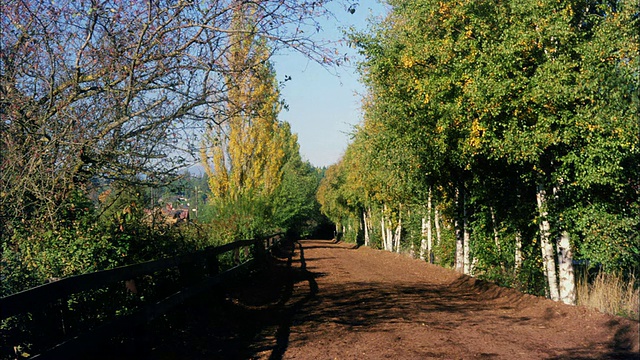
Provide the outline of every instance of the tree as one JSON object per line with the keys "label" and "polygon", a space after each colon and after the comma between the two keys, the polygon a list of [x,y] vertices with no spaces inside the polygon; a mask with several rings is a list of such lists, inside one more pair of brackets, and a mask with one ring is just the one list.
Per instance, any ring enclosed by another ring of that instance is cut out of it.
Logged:
{"label": "tree", "polygon": [[311,235],[319,226],[323,225],[323,219],[320,213],[320,208],[315,196],[321,179],[319,171],[307,162],[303,162],[296,147],[296,151],[292,153],[288,160],[284,165],[283,170],[282,182],[273,195],[271,206],[273,210],[273,222],[276,227],[289,231],[291,235],[298,237],[305,237]]}
{"label": "tree", "polygon": [[284,163],[288,128],[284,128],[276,119],[280,109],[279,94],[274,72],[268,60],[270,52],[264,40],[255,36],[255,7],[238,5],[234,12],[232,28],[236,31],[232,36],[228,66],[231,71],[226,80],[229,91],[224,109],[229,118],[220,125],[210,127],[206,135],[201,152],[201,158],[209,179],[209,186],[213,196],[218,199],[235,199],[250,194],[258,196],[271,194],[278,185],[281,177],[281,168]]}
{"label": "tree", "polygon": [[[292,134],[288,123],[278,121],[277,117],[281,109],[278,85],[270,61],[271,51],[265,38],[257,35],[256,30],[257,20],[263,10],[255,4],[237,3],[232,20],[232,29],[230,53],[226,61],[230,71],[226,78],[228,92],[222,112],[228,117],[225,122],[209,128],[201,149],[201,158],[208,176],[213,206],[224,209],[245,223],[240,224],[232,218],[226,218],[226,223],[236,228],[229,237],[251,237],[262,232],[281,230],[311,231],[302,226],[309,216],[314,216],[315,200],[311,194],[315,194],[318,180],[311,166],[302,162],[296,135]],[[243,212],[237,214],[234,209]]]}
{"label": "tree", "polygon": [[[171,231],[162,236],[143,216],[144,197],[135,198],[135,223],[127,220],[133,216],[129,194],[143,194],[146,186],[158,189],[176,180],[193,159],[198,158],[199,136],[208,128],[223,124],[232,116],[224,106],[235,93],[247,90],[229,79],[241,79],[258,67],[250,63],[231,65],[232,51],[243,34],[262,39],[263,59],[284,48],[293,49],[326,66],[337,64],[329,47],[317,40],[318,18],[329,14],[322,1],[265,0],[256,5],[251,28],[232,28],[234,9],[244,2],[227,0],[198,2],[177,0],[119,2],[110,0],[20,1],[0,2],[0,179],[0,243],[2,250],[0,277],[7,280],[7,291],[21,290],[26,286],[40,284],[45,278],[70,275],[117,265],[130,259],[142,260],[181,248],[182,235]],[[280,144],[296,143],[287,125],[279,124],[271,129],[282,138]],[[139,239],[154,238],[153,246],[140,246],[138,254],[126,251],[132,238]],[[250,109],[264,113],[277,110],[274,103],[271,109]],[[254,167],[251,175],[255,179],[262,168]],[[275,192],[277,182],[263,187]],[[280,156],[274,160],[280,164],[287,161]],[[273,166],[267,161],[261,167]],[[268,73],[268,66],[259,70]]]}
{"label": "tree", "polygon": [[[612,246],[620,255],[617,263],[637,263],[638,248],[631,239],[638,232],[637,189],[638,148],[631,145],[638,142],[637,95],[638,8],[628,2],[567,1],[563,2],[500,2],[476,1],[448,2],[391,0],[392,12],[368,34],[355,34],[351,37],[366,58],[360,65],[368,91],[364,127],[370,135],[365,144],[378,147],[367,163],[375,163],[384,172],[382,184],[404,183],[407,196],[391,197],[396,204],[406,201],[425,204],[430,188],[453,218],[457,233],[457,269],[470,274],[477,263],[485,274],[519,274],[522,266],[544,266],[549,296],[572,304],[572,255],[600,259],[616,257],[604,249]],[[530,238],[532,225],[537,224],[539,240]],[[615,261],[605,261],[608,267],[619,268]],[[535,279],[538,270],[524,270]],[[512,251],[513,256],[503,257],[504,249]],[[505,265],[516,267],[517,271],[506,271]],[[534,258],[522,260],[522,253]]]}
{"label": "tree", "polygon": [[[572,226],[568,209],[585,206],[581,198],[600,195],[600,190],[610,194],[628,186],[623,165],[638,161],[636,151],[628,146],[632,139],[613,130],[626,128],[625,134],[633,134],[635,105],[633,71],[625,67],[631,53],[637,49],[637,28],[632,14],[638,11],[630,4],[621,1],[616,6],[587,2],[566,2],[558,8],[531,3],[512,4],[505,12],[501,30],[502,40],[491,45],[482,54],[478,74],[491,74],[479,80],[471,101],[492,112],[478,114],[490,155],[494,159],[505,158],[510,162],[529,169],[523,174],[536,184],[543,258],[551,297],[574,303],[572,264],[571,256],[579,242],[568,239],[579,230]],[[617,54],[616,58],[594,58],[593,51],[597,54]],[[556,255],[559,263],[560,288],[556,274]],[[600,78],[603,73],[612,75],[609,79]],[[583,126],[591,129],[590,133],[584,133]],[[600,40],[603,36],[608,39],[606,44]]]}
{"label": "tree", "polygon": [[[3,242],[17,228],[34,221],[55,227],[61,205],[76,191],[90,186],[98,178],[131,183],[165,183],[183,166],[197,144],[195,129],[201,129],[226,97],[230,69],[227,60],[233,36],[239,32],[230,27],[232,10],[239,2],[231,1],[190,2],[186,1],[139,1],[124,3],[102,0],[81,2],[64,0],[53,2],[2,2],[0,9],[2,30],[0,64],[1,81],[0,166],[0,202]],[[317,24],[316,18],[327,13],[320,3],[303,1],[273,1],[260,2],[260,13],[256,14],[253,31],[270,42],[272,52],[287,46],[303,53],[324,64],[333,62],[327,50],[311,36]],[[213,114],[218,123],[226,119],[220,114]]]}

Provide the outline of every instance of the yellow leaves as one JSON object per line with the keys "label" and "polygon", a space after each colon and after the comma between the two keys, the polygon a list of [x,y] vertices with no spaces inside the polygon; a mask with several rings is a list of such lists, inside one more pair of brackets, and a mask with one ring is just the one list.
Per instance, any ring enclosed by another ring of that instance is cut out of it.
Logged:
{"label": "yellow leaves", "polygon": [[473,38],[473,32],[472,28],[468,27],[467,28],[465,32],[465,37],[468,38]]}
{"label": "yellow leaves", "polygon": [[448,15],[450,12],[451,6],[449,2],[439,2],[439,7],[440,7],[438,11],[441,15]]}
{"label": "yellow leaves", "polygon": [[486,128],[481,125],[478,120],[479,119],[474,119],[472,122],[470,134],[469,139],[469,143],[470,147],[476,149],[480,146],[482,141],[482,137]]}
{"label": "yellow leaves", "polygon": [[589,131],[593,131],[598,130],[601,128],[599,125],[593,124],[587,124],[587,128]]}
{"label": "yellow leaves", "polygon": [[430,97],[428,93],[424,93],[424,104],[428,104],[430,100]]}
{"label": "yellow leaves", "polygon": [[[227,110],[230,116],[226,123],[207,133],[201,154],[201,158],[209,179],[209,186],[214,198],[235,200],[244,195],[270,195],[279,185],[282,178],[282,171],[288,152],[293,148],[291,144],[292,138],[289,127],[278,122],[277,117],[280,109],[279,94],[274,74],[267,60],[270,52],[264,40],[240,31],[233,35],[229,67],[233,69],[227,79],[228,87],[228,97]],[[249,26],[252,20],[237,16],[234,20],[239,28]]]}
{"label": "yellow leaves", "polygon": [[413,67],[415,63],[415,59],[406,54],[403,54],[401,58],[401,62],[404,68],[409,68]]}
{"label": "yellow leaves", "polygon": [[112,191],[112,189],[107,189],[107,190],[101,193],[98,197],[99,202],[102,204],[104,204],[110,195]]}

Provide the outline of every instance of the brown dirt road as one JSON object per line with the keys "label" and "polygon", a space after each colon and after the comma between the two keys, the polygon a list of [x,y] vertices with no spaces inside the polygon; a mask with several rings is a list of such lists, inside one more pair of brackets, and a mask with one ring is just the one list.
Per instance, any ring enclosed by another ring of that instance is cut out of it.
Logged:
{"label": "brown dirt road", "polygon": [[521,294],[401,255],[324,240],[302,240],[282,250],[277,260],[270,264],[268,271],[255,274],[249,281],[226,289],[225,298],[213,302],[209,296],[192,302],[150,326],[144,348],[138,347],[138,358],[171,359],[510,359],[640,359],[638,322],[609,316],[581,307],[568,306],[541,298]]}

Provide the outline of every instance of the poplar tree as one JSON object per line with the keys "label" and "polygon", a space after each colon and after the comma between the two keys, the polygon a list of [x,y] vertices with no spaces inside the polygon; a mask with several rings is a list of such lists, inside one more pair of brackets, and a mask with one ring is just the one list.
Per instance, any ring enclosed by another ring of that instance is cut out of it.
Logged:
{"label": "poplar tree", "polygon": [[231,70],[226,79],[228,92],[224,111],[228,118],[221,124],[211,126],[207,133],[201,155],[208,176],[210,189],[214,198],[232,201],[244,196],[265,196],[271,194],[279,184],[286,155],[296,142],[296,138],[291,136],[289,126],[278,122],[277,118],[280,108],[279,92],[274,71],[269,61],[270,53],[265,40],[256,36],[255,24],[253,18],[257,10],[251,5],[238,3],[233,17],[231,42],[228,60],[228,65]]}
{"label": "poplar tree", "polygon": [[205,135],[201,149],[201,159],[206,171],[213,204],[238,214],[240,219],[229,237],[244,236],[253,236],[275,226],[274,222],[289,222],[274,215],[276,209],[271,203],[282,183],[285,167],[290,160],[299,159],[299,150],[296,136],[291,134],[289,124],[278,121],[277,117],[281,109],[280,95],[274,71],[269,59],[271,55],[267,40],[256,35],[255,20],[261,10],[254,4],[238,2],[235,7],[231,25],[231,40],[227,62],[229,70],[226,80],[227,94],[222,112],[227,116],[218,124],[213,123]]}

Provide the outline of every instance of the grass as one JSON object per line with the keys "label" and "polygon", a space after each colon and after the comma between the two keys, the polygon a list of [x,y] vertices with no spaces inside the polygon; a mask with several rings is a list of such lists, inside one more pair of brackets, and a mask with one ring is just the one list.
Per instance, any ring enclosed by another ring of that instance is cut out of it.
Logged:
{"label": "grass", "polygon": [[585,274],[577,283],[577,304],[596,309],[604,313],[621,316],[637,320],[639,320],[640,296],[640,290],[637,285],[637,281],[635,275],[631,275],[626,278],[621,274],[608,274],[600,271],[591,282]]}

